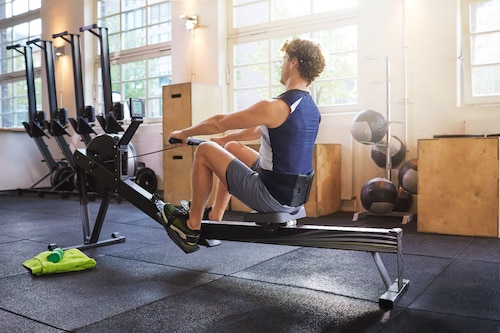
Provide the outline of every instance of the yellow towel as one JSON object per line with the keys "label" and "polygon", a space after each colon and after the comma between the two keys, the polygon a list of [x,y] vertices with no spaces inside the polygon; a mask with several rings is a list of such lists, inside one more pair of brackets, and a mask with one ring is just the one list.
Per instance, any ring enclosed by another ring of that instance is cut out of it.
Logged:
{"label": "yellow towel", "polygon": [[74,248],[65,251],[61,260],[56,263],[50,262],[47,258],[53,251],[45,251],[40,253],[33,258],[23,262],[23,266],[31,270],[31,273],[37,276],[40,275],[56,273],[60,273],[83,270],[92,268],[96,265],[96,261],[92,258],[90,258],[78,249]]}

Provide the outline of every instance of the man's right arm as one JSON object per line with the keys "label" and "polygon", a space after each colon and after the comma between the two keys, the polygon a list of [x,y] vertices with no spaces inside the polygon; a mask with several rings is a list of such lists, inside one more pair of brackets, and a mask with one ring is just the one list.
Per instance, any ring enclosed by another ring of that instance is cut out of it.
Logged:
{"label": "man's right arm", "polygon": [[188,137],[192,137],[198,135],[209,135],[223,133],[229,130],[255,128],[262,125],[272,128],[279,126],[286,120],[290,112],[290,108],[285,102],[280,99],[272,99],[274,100],[261,101],[244,110],[225,114],[220,114],[214,115],[204,120],[197,124],[184,129],[172,132],[169,137],[180,139],[185,143]]}
{"label": "man's right arm", "polygon": [[251,127],[253,128],[248,128],[235,131],[223,136],[219,137],[215,137],[211,139],[213,141],[217,143],[223,147],[227,142],[234,141],[239,141],[237,142],[246,141],[258,140],[260,137],[259,127]]}

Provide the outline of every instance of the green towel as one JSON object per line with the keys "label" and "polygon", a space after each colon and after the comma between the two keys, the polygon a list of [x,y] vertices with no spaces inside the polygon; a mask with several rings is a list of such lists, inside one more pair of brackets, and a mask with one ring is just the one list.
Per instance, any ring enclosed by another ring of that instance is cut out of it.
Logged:
{"label": "green towel", "polygon": [[40,275],[56,273],[60,273],[83,270],[92,268],[96,265],[96,261],[92,258],[90,258],[78,249],[74,248],[65,251],[61,260],[56,263],[50,262],[47,258],[53,251],[45,251],[40,253],[33,258],[23,262],[23,266],[31,270],[31,273],[37,276]]}

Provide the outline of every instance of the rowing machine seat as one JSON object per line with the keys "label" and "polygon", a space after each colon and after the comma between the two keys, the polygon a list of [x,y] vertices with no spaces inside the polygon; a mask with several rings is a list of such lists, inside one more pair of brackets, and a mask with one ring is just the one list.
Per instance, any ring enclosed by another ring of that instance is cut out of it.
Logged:
{"label": "rowing machine seat", "polygon": [[266,224],[273,223],[279,224],[298,220],[298,219],[306,217],[306,212],[304,207],[301,207],[300,210],[295,213],[276,212],[268,213],[262,213],[254,211],[244,214],[243,218],[245,222],[254,222],[258,224]]}

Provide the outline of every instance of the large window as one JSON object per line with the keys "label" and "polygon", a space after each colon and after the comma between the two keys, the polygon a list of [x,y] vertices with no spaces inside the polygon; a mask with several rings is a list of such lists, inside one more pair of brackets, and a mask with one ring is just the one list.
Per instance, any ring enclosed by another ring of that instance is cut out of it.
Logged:
{"label": "large window", "polygon": [[500,103],[500,0],[462,0],[461,12],[462,12],[462,51],[463,59],[464,94],[465,103],[470,104],[496,104]]}
{"label": "large window", "polygon": [[[162,117],[162,92],[161,87],[171,83],[171,67],[170,45],[172,37],[171,30],[171,23],[172,17],[170,1],[160,0],[150,0],[134,1],[121,0],[117,1],[98,1],[98,12],[99,24],[108,28],[112,87],[115,98],[114,102],[126,100],[131,97],[146,99],[147,118]],[[99,89],[99,107],[101,113],[103,106],[102,89]],[[96,69],[100,72],[100,68]]]}
{"label": "large window", "polygon": [[135,61],[124,62],[123,64],[116,64],[111,67],[112,89],[115,92],[120,92],[120,95],[128,98],[133,97],[146,99],[148,107],[148,117],[153,118],[162,116],[162,86],[171,84],[171,56],[158,57]]}
{"label": "large window", "polygon": [[357,0],[265,0],[232,0],[232,5],[233,15],[232,24],[233,28],[239,28],[253,26],[265,23],[299,17],[307,15],[336,11],[343,9],[353,8],[357,6]]}
{"label": "large window", "polygon": [[[230,86],[232,90],[232,110],[240,110],[258,101],[278,95],[283,89],[279,82],[280,74],[281,55],[279,50],[284,40],[296,36],[310,38],[321,43],[328,57],[328,63],[326,69],[310,88],[312,95],[323,112],[347,107],[358,104],[358,28],[355,22],[357,1],[337,0],[328,1],[312,0],[306,1],[302,0],[288,1],[274,0],[248,1],[242,0],[232,0],[232,25],[229,37],[230,63]],[[342,17],[341,24],[331,23]],[[257,21],[252,19],[258,17]]]}
{"label": "large window", "polygon": [[[19,44],[24,46],[27,41],[41,37],[41,27],[40,10],[41,0],[0,0],[0,127],[5,128],[11,128],[22,127],[22,122],[29,121],[28,108],[28,94],[25,73],[26,68],[23,54],[14,50],[7,50],[8,46]],[[40,108],[42,102],[40,69],[41,63],[41,51],[37,48],[33,48],[33,67],[35,78],[36,104]]]}

